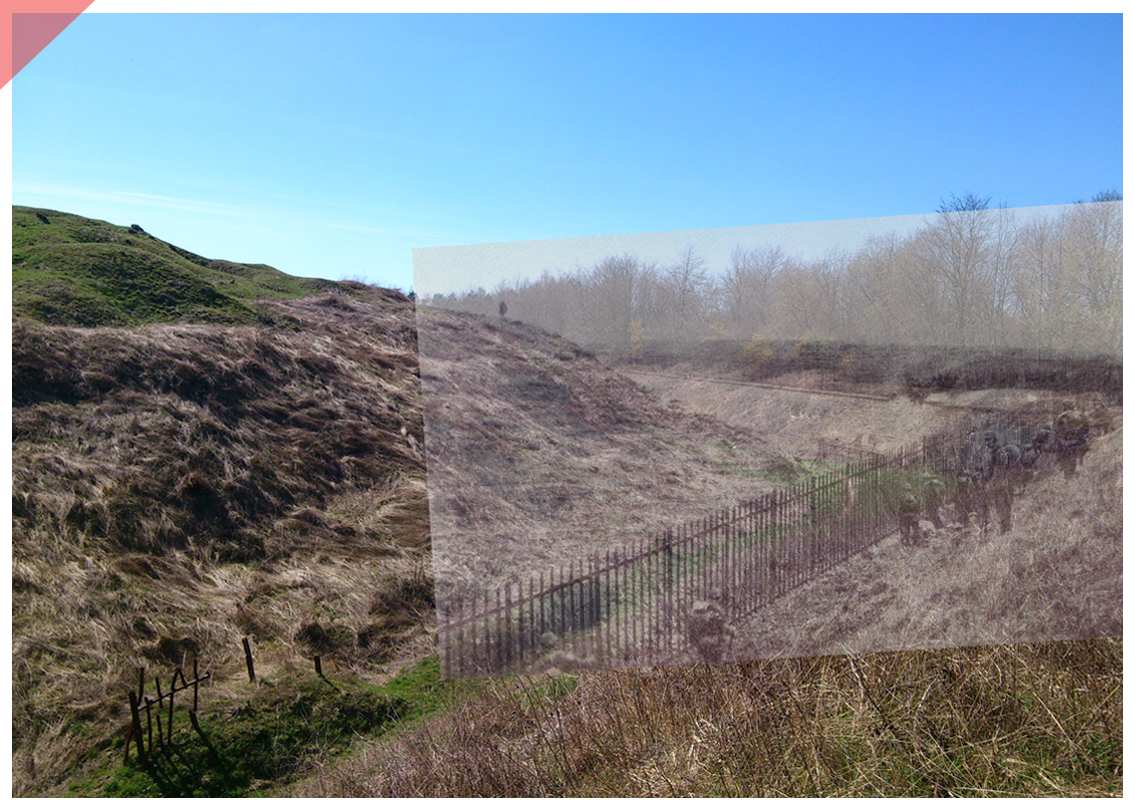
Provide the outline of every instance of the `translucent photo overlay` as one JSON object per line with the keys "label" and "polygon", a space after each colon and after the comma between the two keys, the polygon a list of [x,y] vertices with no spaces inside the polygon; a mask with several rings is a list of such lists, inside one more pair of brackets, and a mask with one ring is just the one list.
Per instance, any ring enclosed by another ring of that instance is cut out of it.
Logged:
{"label": "translucent photo overlay", "polygon": [[416,250],[414,263],[440,654],[445,677],[463,677],[1088,638],[1122,634],[1122,207],[1121,201],[1031,209],[996,209],[961,204],[924,216]]}

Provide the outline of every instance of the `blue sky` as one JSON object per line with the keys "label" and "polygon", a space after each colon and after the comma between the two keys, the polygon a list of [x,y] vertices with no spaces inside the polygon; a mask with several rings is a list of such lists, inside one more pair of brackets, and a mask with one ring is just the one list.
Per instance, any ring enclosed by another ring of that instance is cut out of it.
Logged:
{"label": "blue sky", "polygon": [[[59,209],[120,224],[139,223],[155,236],[208,257],[267,263],[293,275],[367,280],[408,290],[413,284],[413,249],[449,246],[932,213],[944,196],[971,190],[1016,207],[1070,203],[1122,185],[1122,16],[467,16],[111,14],[87,12],[12,80],[12,203]],[[574,267],[570,254],[534,256],[525,271]],[[484,270],[468,270],[464,286],[482,283]]]}

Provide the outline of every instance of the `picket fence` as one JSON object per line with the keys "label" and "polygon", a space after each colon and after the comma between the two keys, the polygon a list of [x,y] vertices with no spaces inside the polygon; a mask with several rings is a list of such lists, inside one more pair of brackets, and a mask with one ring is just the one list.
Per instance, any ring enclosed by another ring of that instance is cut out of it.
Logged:
{"label": "picket fence", "polygon": [[439,605],[439,649],[445,678],[476,677],[520,670],[547,658],[571,668],[655,665],[690,658],[685,618],[694,602],[707,599],[725,609],[731,622],[750,614],[893,533],[897,527],[897,501],[911,472],[956,468],[959,449],[939,439],[910,446],[889,455],[866,454],[833,467],[794,488],[772,492],[649,539],[641,539],[491,592]]}

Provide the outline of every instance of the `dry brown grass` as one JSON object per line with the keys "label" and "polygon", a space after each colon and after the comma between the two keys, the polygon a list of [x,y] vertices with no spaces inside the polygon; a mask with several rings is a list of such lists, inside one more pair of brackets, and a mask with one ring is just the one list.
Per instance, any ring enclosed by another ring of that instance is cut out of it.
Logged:
{"label": "dry brown grass", "polygon": [[413,312],[407,301],[367,304],[340,295],[262,306],[275,327],[155,326],[132,329],[73,329],[14,322],[13,515],[13,773],[15,794],[35,794],[73,773],[87,754],[109,744],[123,729],[125,699],[139,665],[164,674],[193,654],[217,673],[212,694],[223,696],[226,679],[242,673],[241,637],[252,637],[262,675],[320,652],[330,665],[380,673],[384,664],[432,637],[429,600],[413,602],[413,622],[384,624],[370,611],[371,599],[406,578],[428,585],[429,539]]}
{"label": "dry brown grass", "polygon": [[[400,658],[429,655],[434,635],[428,564],[430,539],[412,312],[407,305],[366,305],[335,295],[265,306],[272,328],[183,326],[82,330],[14,324],[13,523],[13,776],[16,795],[45,794],[81,771],[87,754],[111,745],[125,727],[125,696],[139,664],[166,674],[185,654],[196,654],[216,675],[205,700],[235,698],[244,675],[240,638],[252,637],[259,677],[285,683],[318,652],[328,672],[346,668],[377,680]],[[317,762],[321,774],[297,791],[310,795],[966,795],[1113,794],[1121,792],[1121,640],[1088,641],[599,673],[499,681],[446,716],[341,760]],[[758,437],[662,407],[566,343],[537,340],[519,325],[500,324],[457,339],[494,343],[500,372],[450,419],[455,439],[475,463],[477,444],[495,440],[504,394],[541,397],[582,419],[556,424],[553,413],[528,414],[526,443],[489,444],[527,463],[464,472],[452,457],[454,474],[505,482],[512,473],[532,487],[518,524],[547,531],[568,472],[599,495],[572,507],[580,519],[603,503],[620,503],[629,529],[642,530],[752,495],[752,479],[737,474],[739,497],[715,471],[727,463],[751,471],[768,459]],[[1122,527],[1105,511],[1082,522],[1080,534],[1049,530],[1017,577],[1052,584],[1062,563],[1099,565],[1087,538],[1101,535],[1113,544]],[[1085,513],[1120,494],[1121,459],[1112,448],[1079,478]],[[491,526],[494,486],[484,485],[484,497],[457,504],[480,530]],[[1003,613],[1046,623],[1061,618],[1008,600]],[[516,544],[456,550],[492,563]],[[456,355],[431,383],[456,383],[464,371]],[[556,551],[573,558],[589,539],[581,534]],[[1106,584],[1079,593],[1089,598],[1111,597]],[[543,464],[558,480],[526,479]],[[490,364],[466,366],[486,379]],[[1037,532],[1050,515],[1035,513]]]}
{"label": "dry brown grass", "polygon": [[497,682],[484,696],[408,735],[331,765],[294,793],[307,797],[455,797],[904,796],[1121,795],[1121,640],[1087,641],[591,673],[569,680],[526,678]]}
{"label": "dry brown grass", "polygon": [[638,386],[565,341],[519,323],[427,309],[419,312],[434,559],[442,599],[485,591],[627,544],[730,506],[776,488],[759,476],[776,461],[759,434],[663,405]]}

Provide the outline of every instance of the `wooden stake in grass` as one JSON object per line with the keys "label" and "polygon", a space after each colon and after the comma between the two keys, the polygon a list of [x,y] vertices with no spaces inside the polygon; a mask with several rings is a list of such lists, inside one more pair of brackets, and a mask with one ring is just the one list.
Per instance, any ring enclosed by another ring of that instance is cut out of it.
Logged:
{"label": "wooden stake in grass", "polygon": [[172,734],[174,706],[174,699],[176,691],[176,684],[177,676],[181,670],[179,667],[175,672],[172,678],[170,687],[168,712],[167,731],[167,737],[168,745],[172,747]]}
{"label": "wooden stake in grass", "polygon": [[153,735],[152,712],[151,708],[152,702],[151,698],[145,697],[144,699],[146,708],[147,718],[147,733],[148,735],[147,748],[152,751],[153,749]]}
{"label": "wooden stake in grass", "polygon": [[165,738],[163,733],[161,712],[162,708],[162,702],[164,698],[161,690],[159,678],[155,676],[155,682],[158,696],[156,701],[157,709],[157,718],[158,744],[159,748],[164,748],[165,744]]}
{"label": "wooden stake in grass", "polygon": [[139,764],[143,766],[146,762],[146,750],[142,733],[139,710],[139,698],[137,693],[131,689],[129,696],[131,715],[131,725],[126,737],[124,763],[128,757],[131,738],[136,740]]}
{"label": "wooden stake in grass", "polygon": [[242,640],[250,682],[255,682],[255,675],[253,662],[253,658],[250,647],[249,639],[245,636]]}

